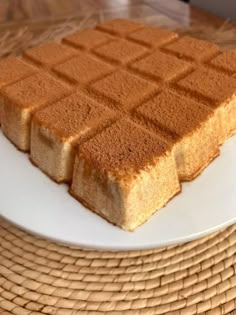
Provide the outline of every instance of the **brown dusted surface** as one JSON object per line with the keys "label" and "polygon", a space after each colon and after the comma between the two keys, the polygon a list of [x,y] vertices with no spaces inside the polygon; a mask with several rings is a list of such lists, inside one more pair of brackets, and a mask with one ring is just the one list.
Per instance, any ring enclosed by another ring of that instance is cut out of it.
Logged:
{"label": "brown dusted surface", "polygon": [[211,65],[213,65],[216,67],[224,70],[230,74],[235,74],[236,72],[236,50],[229,50],[223,52],[217,56],[211,61]]}
{"label": "brown dusted surface", "polygon": [[49,43],[47,44],[29,49],[24,52],[24,55],[30,59],[40,64],[48,66],[53,66],[62,62],[78,54],[78,52],[74,49],[70,47],[56,43]]}
{"label": "brown dusted surface", "polygon": [[148,167],[158,157],[163,156],[166,152],[167,148],[166,144],[157,137],[141,128],[137,125],[126,119],[122,119],[108,128],[80,147],[79,155],[94,167],[106,172],[110,172],[114,175],[119,176],[119,173],[123,171],[126,172],[126,176],[130,172],[134,174],[145,167]]}
{"label": "brown dusted surface", "polygon": [[76,47],[77,47],[85,49],[91,49],[97,47],[106,43],[115,39],[110,35],[105,33],[98,30],[91,29],[87,29],[72,34],[65,37],[64,37],[63,41],[68,44],[68,43]]}
{"label": "brown dusted surface", "polygon": [[174,56],[168,55],[160,51],[155,51],[155,52],[140,60],[131,64],[131,68],[152,78],[156,79],[160,79],[164,81],[172,80],[179,75],[186,72],[187,70],[191,68],[191,64]]}
{"label": "brown dusted surface", "polygon": [[60,75],[66,78],[70,81],[74,83],[86,84],[93,80],[98,79],[113,71],[113,67],[108,64],[93,57],[81,53],[78,57],[73,58],[55,67],[54,71]]}
{"label": "brown dusted surface", "polygon": [[46,105],[55,101],[67,95],[70,91],[69,87],[65,85],[50,75],[45,73],[40,72],[23,80],[13,84],[4,88],[2,92],[5,97],[16,105],[22,108],[27,108],[31,109]]}
{"label": "brown dusted surface", "polygon": [[98,81],[91,85],[91,89],[97,93],[103,95],[109,99],[113,102],[117,103],[117,105],[125,110],[136,105],[139,102],[143,101],[144,98],[158,90],[157,86],[150,82],[144,79],[138,77],[124,70],[118,70],[110,75]]}
{"label": "brown dusted surface", "polygon": [[94,52],[100,56],[108,58],[108,59],[121,64],[124,64],[133,60],[143,55],[149,51],[146,48],[142,46],[124,39],[121,39],[114,41],[104,45],[96,49]]}
{"label": "brown dusted surface", "polygon": [[34,116],[35,120],[41,125],[55,131],[60,137],[64,138],[68,138],[75,135],[83,135],[97,124],[99,120],[103,120],[111,116],[111,111],[101,106],[96,102],[92,99],[84,95],[80,92],[76,92],[68,96],[50,106],[37,112]]}
{"label": "brown dusted surface", "polygon": [[22,79],[33,74],[37,71],[37,69],[23,61],[17,58],[11,57],[8,58],[0,60],[0,87],[2,87],[8,84],[10,84]]}
{"label": "brown dusted surface", "polygon": [[228,101],[230,99],[235,95],[236,91],[236,80],[214,70],[208,69],[204,67],[200,67],[195,71],[184,78],[178,82],[178,86],[187,90],[194,94],[202,96],[210,100],[212,105],[213,106],[217,106],[224,102]]}
{"label": "brown dusted surface", "polygon": [[206,121],[209,117],[213,115],[213,111],[204,106],[197,102],[188,98],[177,94],[168,89],[167,89],[141,106],[141,107],[137,109],[137,113],[141,114],[144,117],[151,121],[156,128],[158,132],[162,132],[165,137],[172,140],[176,140],[185,136],[189,133],[193,133],[201,124],[202,122]]}
{"label": "brown dusted surface", "polygon": [[176,41],[167,45],[165,48],[170,51],[174,53],[180,58],[186,57],[193,60],[202,60],[204,59],[212,56],[219,51],[219,47],[216,45],[212,43],[205,41],[193,38],[188,36],[183,36],[185,37],[180,38]]}
{"label": "brown dusted surface", "polygon": [[124,36],[138,29],[143,27],[144,25],[140,23],[134,21],[121,19],[113,19],[113,20],[97,25],[97,28],[110,33],[117,35]]}
{"label": "brown dusted surface", "polygon": [[146,27],[144,28],[139,30],[129,35],[128,38],[129,38],[138,42],[145,45],[152,47],[157,47],[162,45],[178,37],[177,33],[172,32],[168,30],[156,27]]}

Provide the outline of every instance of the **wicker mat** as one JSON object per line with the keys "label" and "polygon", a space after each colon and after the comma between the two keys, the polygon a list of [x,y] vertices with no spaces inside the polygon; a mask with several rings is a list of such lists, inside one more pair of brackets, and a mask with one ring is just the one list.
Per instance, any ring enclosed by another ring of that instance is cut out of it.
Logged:
{"label": "wicker mat", "polygon": [[142,315],[161,314],[183,315],[200,314],[236,314],[236,224],[204,238],[182,245],[146,251],[120,252],[103,252],[82,250],[58,244],[29,235],[1,219],[0,224],[0,314],[32,315],[39,314],[74,315],[78,314],[85,315],[111,314],[118,315],[138,314]]}

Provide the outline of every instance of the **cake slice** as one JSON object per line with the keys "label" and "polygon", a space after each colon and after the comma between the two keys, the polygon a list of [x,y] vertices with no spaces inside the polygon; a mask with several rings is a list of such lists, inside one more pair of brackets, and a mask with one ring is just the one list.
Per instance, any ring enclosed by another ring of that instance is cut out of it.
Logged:
{"label": "cake slice", "polygon": [[219,143],[224,143],[226,139],[236,132],[236,79],[205,67],[199,67],[198,69],[185,77],[178,82],[178,87],[184,90],[194,97],[200,99],[204,103],[208,104],[208,106],[214,109],[215,114],[219,117],[221,126],[219,130]]}
{"label": "cake slice", "polygon": [[130,42],[130,41],[123,39],[119,39],[115,41],[113,41],[98,48],[93,51],[96,54],[100,57],[105,59],[106,61],[110,61],[115,63],[118,64],[123,64],[123,65],[135,60],[148,53],[148,49],[138,44]]}
{"label": "cake slice", "polygon": [[218,55],[210,61],[210,65],[214,66],[218,70],[226,72],[226,74],[231,75],[235,77],[236,73],[236,50],[227,50],[229,51],[224,51]]}
{"label": "cake slice", "polygon": [[63,38],[63,43],[67,44],[80,49],[89,50],[93,49],[113,40],[114,40],[114,37],[98,30],[90,29],[86,29],[69,35]]}
{"label": "cake slice", "polygon": [[146,57],[139,60],[131,64],[130,67],[135,71],[142,75],[154,80],[159,81],[171,81],[175,80],[179,77],[184,75],[192,69],[191,64],[172,55],[169,55],[160,51],[156,50],[156,51],[150,54]]}
{"label": "cake slice", "polygon": [[49,68],[56,65],[66,61],[67,60],[77,55],[78,54],[77,50],[76,50],[71,47],[57,43],[51,42],[53,43],[48,43],[43,45],[34,47],[26,50],[23,54],[24,57],[38,65]]}
{"label": "cake slice", "polygon": [[35,111],[48,105],[54,102],[70,93],[70,89],[69,87],[48,74],[40,72],[21,81],[15,83],[6,87],[2,91],[3,104],[2,113],[2,129],[5,135],[21,150],[25,151],[29,150],[30,142],[30,128],[32,115]]}
{"label": "cake slice", "polygon": [[118,36],[123,37],[127,36],[128,34],[133,32],[139,29],[144,27],[144,25],[140,23],[133,21],[125,19],[113,19],[97,25],[96,28],[97,29],[106,32],[110,33],[110,34]]}
{"label": "cake slice", "polygon": [[109,106],[115,107],[123,111],[128,111],[156,93],[158,90],[158,86],[147,80],[132,74],[125,70],[120,69],[105,77],[97,81],[90,86],[90,91],[95,94],[95,97],[99,99],[102,98],[105,103]]}
{"label": "cake slice", "polygon": [[180,187],[174,159],[171,149],[164,141],[133,123],[127,119],[123,118],[80,146],[77,152],[72,184],[70,191],[72,195],[80,201],[87,207],[114,224],[119,226],[126,230],[133,230],[144,222],[158,209],[162,207],[176,194],[180,191]]}
{"label": "cake slice", "polygon": [[1,113],[3,105],[3,100],[1,96],[1,90],[3,87],[16,82],[33,74],[38,70],[29,64],[18,58],[12,57],[11,57],[1,60],[0,61],[0,125],[1,123],[1,118],[2,114]]}
{"label": "cake slice", "polygon": [[191,60],[198,62],[202,62],[210,58],[219,52],[220,48],[216,45],[212,43],[202,40],[198,39],[188,36],[184,36],[179,38],[171,43],[165,46],[165,50],[171,52],[180,58]]}
{"label": "cake slice", "polygon": [[105,76],[113,71],[113,67],[110,65],[94,57],[88,55],[84,53],[80,53],[78,56],[58,65],[53,68],[53,71],[60,77],[67,80],[73,84],[80,85],[84,86],[88,84]]}
{"label": "cake slice", "polygon": [[30,157],[33,163],[37,165],[42,170],[57,182],[67,182],[71,180],[74,163],[75,153],[75,148],[83,141],[108,124],[112,118],[112,112],[105,108],[80,92],[76,92],[44,109],[37,111],[32,120],[31,147],[31,152]]}
{"label": "cake slice", "polygon": [[177,94],[169,89],[167,89],[144,104],[137,109],[137,114],[142,120],[145,125],[155,131],[165,139],[174,145],[173,149],[180,181],[181,180],[192,180],[202,171],[219,152],[219,143],[218,139],[219,125],[219,121],[218,116],[214,115],[214,111],[199,103],[189,98]]}
{"label": "cake slice", "polygon": [[152,48],[156,48],[164,45],[178,38],[178,34],[169,30],[153,26],[147,26],[143,28],[135,31],[128,35],[127,38],[138,43],[146,46]]}

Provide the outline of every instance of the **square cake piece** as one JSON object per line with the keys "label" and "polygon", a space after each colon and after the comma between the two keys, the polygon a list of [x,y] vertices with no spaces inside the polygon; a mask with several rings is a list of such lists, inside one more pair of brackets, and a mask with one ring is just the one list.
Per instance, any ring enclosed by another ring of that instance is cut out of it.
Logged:
{"label": "square cake piece", "polygon": [[174,56],[169,55],[157,50],[156,51],[141,59],[131,64],[131,68],[139,73],[144,75],[152,79],[157,80],[168,81],[176,79],[179,76],[184,74],[191,69],[191,64]]}
{"label": "square cake piece", "polygon": [[149,26],[151,27],[146,27],[136,31],[130,34],[128,37],[130,39],[151,48],[157,48],[155,47],[161,46],[173,40],[178,37],[178,34],[174,32],[164,29],[156,27],[153,27]]}
{"label": "square cake piece", "polygon": [[102,79],[97,81],[90,86],[92,92],[96,93],[97,97],[102,96],[107,100],[109,104],[121,109],[122,110],[127,111],[132,108],[138,105],[148,97],[154,94],[158,89],[156,85],[144,79],[134,75],[124,70],[119,70]]}
{"label": "square cake piece", "polygon": [[184,78],[178,82],[178,86],[192,95],[198,97],[202,98],[202,102],[207,101],[209,106],[214,109],[220,120],[221,126],[219,134],[219,142],[222,143],[231,135],[236,132],[236,80],[228,76],[210,69],[203,67],[199,67],[198,69]]}
{"label": "square cake piece", "polygon": [[69,96],[35,113],[32,122],[30,155],[32,162],[57,182],[67,182],[71,180],[75,156],[75,148],[83,141],[108,124],[112,118],[112,112],[105,108],[93,100],[79,92],[75,92]]}
{"label": "square cake piece", "polygon": [[105,44],[115,39],[114,38],[114,37],[98,30],[89,29],[85,29],[67,36],[63,38],[63,43],[73,46],[77,48],[88,50],[90,50]]}
{"label": "square cake piece", "polygon": [[176,194],[180,191],[180,187],[174,159],[171,149],[159,138],[126,119],[121,119],[88,141],[81,145],[77,153],[71,189],[71,194],[80,201],[87,207],[114,224],[119,226],[126,230],[133,230],[147,220],[158,209],[162,207]]}
{"label": "square cake piece", "polygon": [[235,51],[223,51],[215,44],[186,36],[180,36],[172,31],[153,26],[147,26],[131,20],[115,19],[98,25],[95,29],[85,30],[66,36],[61,43],[50,43],[29,49],[23,53],[23,59],[9,58],[0,62],[0,120],[3,132],[19,149],[30,152],[31,161],[56,182],[69,182],[71,194],[90,209],[111,222],[127,230],[133,230],[147,220],[158,209],[162,207],[176,194],[180,191],[180,181],[191,180],[197,176],[219,152],[219,146],[231,135],[236,132],[236,80]]}
{"label": "square cake piece", "polygon": [[189,98],[177,94],[169,89],[167,89],[141,106],[137,110],[137,114],[143,118],[143,123],[152,130],[156,131],[158,135],[162,135],[164,139],[174,144],[174,154],[179,177],[180,180],[192,180],[202,171],[219,152],[218,132],[219,126],[219,121],[218,116],[214,115],[214,111]]}
{"label": "square cake piece", "polygon": [[185,58],[196,61],[203,61],[213,56],[219,51],[219,47],[216,45],[212,43],[202,40],[193,38],[189,36],[184,36],[173,42],[165,46],[165,49],[169,50],[180,58]]}
{"label": "square cake piece", "polygon": [[21,81],[5,87],[2,91],[3,102],[2,119],[2,128],[5,135],[20,149],[24,151],[29,150],[30,140],[30,129],[32,114],[33,113],[40,108],[44,107],[54,102],[70,93],[70,88],[57,80],[53,77],[45,73],[40,72]]}
{"label": "square cake piece", "polygon": [[119,36],[124,37],[130,33],[143,27],[144,27],[144,25],[140,23],[133,21],[125,19],[115,19],[99,24],[96,27],[97,29],[110,33],[114,35],[118,35]]}
{"label": "square cake piece", "polygon": [[225,71],[227,74],[232,75],[236,77],[236,50],[229,50],[227,51],[223,51],[222,53],[218,55],[210,61],[210,64],[217,68],[217,69]]}
{"label": "square cake piece", "polygon": [[120,39],[115,41],[114,41],[104,45],[103,46],[96,49],[94,51],[98,56],[103,58],[106,60],[120,64],[125,64],[134,60],[146,54],[149,51],[144,47],[142,46],[124,39]]}
{"label": "square cake piece", "polygon": [[25,51],[23,55],[25,57],[37,64],[47,67],[51,67],[61,63],[73,57],[79,53],[74,49],[65,45],[62,45],[58,43],[52,43],[54,42],[46,44],[45,44],[41,46],[31,48]]}
{"label": "square cake piece", "polygon": [[2,88],[7,85],[11,84],[15,82],[33,74],[38,70],[29,64],[18,58],[12,57],[11,57],[1,60],[0,61],[0,126],[1,124],[2,108],[3,104],[3,100],[1,96],[1,88]]}
{"label": "square cake piece", "polygon": [[85,85],[92,82],[92,81],[97,80],[112,72],[114,67],[104,62],[86,54],[81,53],[76,57],[71,59],[53,68],[54,72],[61,77],[69,81],[74,84]]}

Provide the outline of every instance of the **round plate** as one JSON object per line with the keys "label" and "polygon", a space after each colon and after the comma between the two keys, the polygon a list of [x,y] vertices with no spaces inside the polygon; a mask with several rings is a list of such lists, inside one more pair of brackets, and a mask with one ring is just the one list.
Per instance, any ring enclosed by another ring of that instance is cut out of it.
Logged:
{"label": "round plate", "polygon": [[201,175],[192,182],[183,184],[181,193],[169,202],[166,207],[160,210],[134,232],[126,232],[114,226],[85,208],[81,204],[68,194],[68,186],[56,184],[30,163],[27,155],[18,151],[0,132],[0,147],[1,157],[0,172],[1,176],[0,185],[1,196],[0,201],[0,214],[5,218],[26,230],[60,242],[87,248],[114,250],[125,250],[148,249],[189,241],[236,222],[236,181],[235,177],[236,171],[236,137],[231,138],[222,148],[221,153]]}

